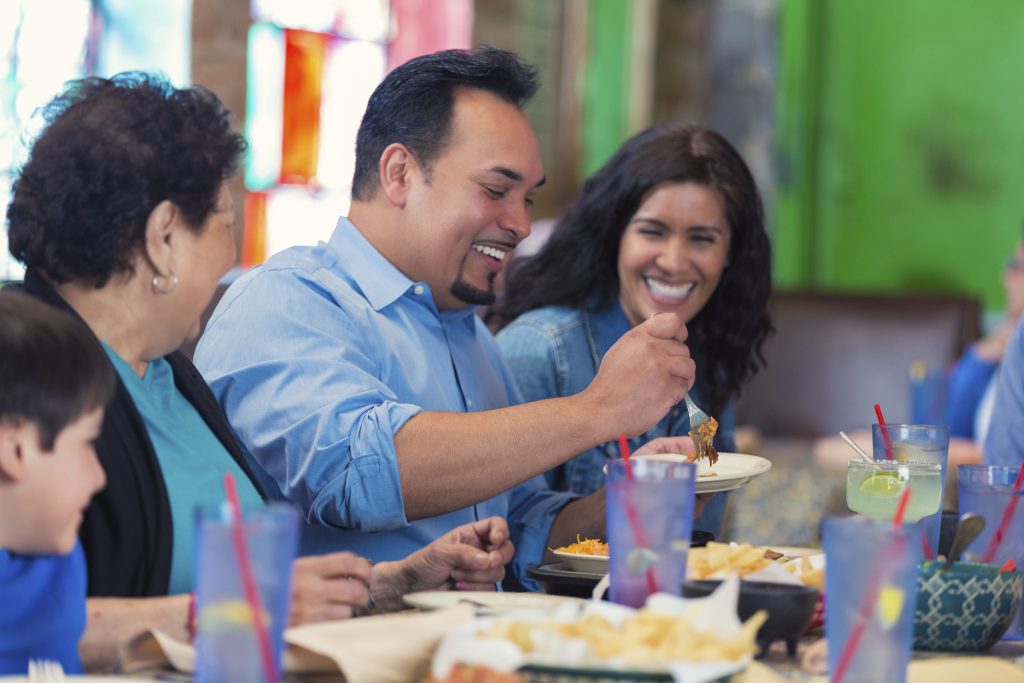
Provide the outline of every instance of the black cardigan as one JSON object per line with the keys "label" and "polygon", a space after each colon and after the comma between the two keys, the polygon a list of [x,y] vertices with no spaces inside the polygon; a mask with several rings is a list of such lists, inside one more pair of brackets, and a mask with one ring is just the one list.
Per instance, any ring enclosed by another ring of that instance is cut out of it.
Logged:
{"label": "black cardigan", "polygon": [[[88,596],[93,597],[145,597],[167,595],[169,581],[172,546],[172,520],[165,482],[150,438],[140,415],[124,384],[118,379],[115,397],[107,408],[96,449],[107,478],[106,487],[94,497],[85,512],[79,535],[85,553],[88,571]],[[198,371],[183,353],[176,351],[164,357],[172,369],[177,388],[195,408],[217,438],[265,499],[266,495],[242,453],[218,403]],[[43,277],[29,269],[22,285],[13,287],[80,318]]]}

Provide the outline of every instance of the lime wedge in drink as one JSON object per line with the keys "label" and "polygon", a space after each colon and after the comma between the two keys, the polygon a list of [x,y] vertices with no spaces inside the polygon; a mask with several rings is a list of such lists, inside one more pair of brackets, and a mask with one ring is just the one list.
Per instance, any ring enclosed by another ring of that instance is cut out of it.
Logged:
{"label": "lime wedge in drink", "polygon": [[899,619],[903,607],[905,596],[904,592],[900,587],[888,586],[881,589],[877,606],[877,617],[884,628],[889,628],[896,624]]}
{"label": "lime wedge in drink", "polygon": [[878,472],[868,477],[862,481],[858,489],[864,494],[875,497],[895,497],[901,494],[905,486],[905,482],[901,481],[897,472]]}
{"label": "lime wedge in drink", "polygon": [[[243,600],[223,600],[207,606],[200,610],[198,617],[200,630],[204,628],[209,632],[228,630],[234,627],[244,627],[251,628],[253,624],[253,613],[249,604]],[[263,610],[264,624],[269,623],[269,614]]]}

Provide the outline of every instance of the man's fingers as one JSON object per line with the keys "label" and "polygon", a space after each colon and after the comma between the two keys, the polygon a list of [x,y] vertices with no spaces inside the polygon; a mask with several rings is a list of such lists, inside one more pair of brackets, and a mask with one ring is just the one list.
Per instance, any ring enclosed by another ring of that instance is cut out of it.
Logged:
{"label": "man's fingers", "polygon": [[685,342],[688,335],[686,327],[681,321],[675,313],[658,313],[653,315],[634,329],[640,330],[649,334],[654,337],[664,339],[673,339],[679,342]]}

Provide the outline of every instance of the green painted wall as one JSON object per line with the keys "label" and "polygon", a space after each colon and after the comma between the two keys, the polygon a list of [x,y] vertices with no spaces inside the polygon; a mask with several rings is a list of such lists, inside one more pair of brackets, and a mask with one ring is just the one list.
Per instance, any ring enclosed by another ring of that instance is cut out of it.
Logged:
{"label": "green painted wall", "polygon": [[1024,3],[1019,0],[900,0],[782,0],[780,22],[779,148],[782,172],[775,217],[776,279],[780,284],[867,291],[953,291],[979,294],[990,311],[1004,306],[1000,269],[1020,237],[1024,214]]}
{"label": "green painted wall", "polygon": [[630,65],[632,10],[629,2],[621,0],[589,0],[587,7],[588,43],[587,59],[584,71],[582,118],[583,137],[581,178],[587,178],[605,162],[628,136],[628,70]]}

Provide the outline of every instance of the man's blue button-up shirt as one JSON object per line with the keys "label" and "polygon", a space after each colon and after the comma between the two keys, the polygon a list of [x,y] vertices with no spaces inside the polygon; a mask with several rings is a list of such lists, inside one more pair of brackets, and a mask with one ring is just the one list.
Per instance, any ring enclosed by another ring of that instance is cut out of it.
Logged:
{"label": "man's blue button-up shirt", "polygon": [[288,249],[237,280],[220,301],[197,348],[194,361],[211,386],[248,456],[274,481],[284,496],[300,506],[309,524],[304,539],[305,551],[350,550],[377,561],[401,559],[459,525],[493,515],[507,516],[517,551],[512,573],[525,586],[524,565],[541,560],[553,518],[575,495],[552,491],[540,475],[502,495],[455,512],[414,522],[406,520],[394,442],[395,433],[420,411],[467,412],[503,408],[521,401],[516,384],[499,353],[495,340],[470,307],[453,311],[438,311],[428,284],[410,280],[377,251],[347,219],[342,218],[327,244]]}

